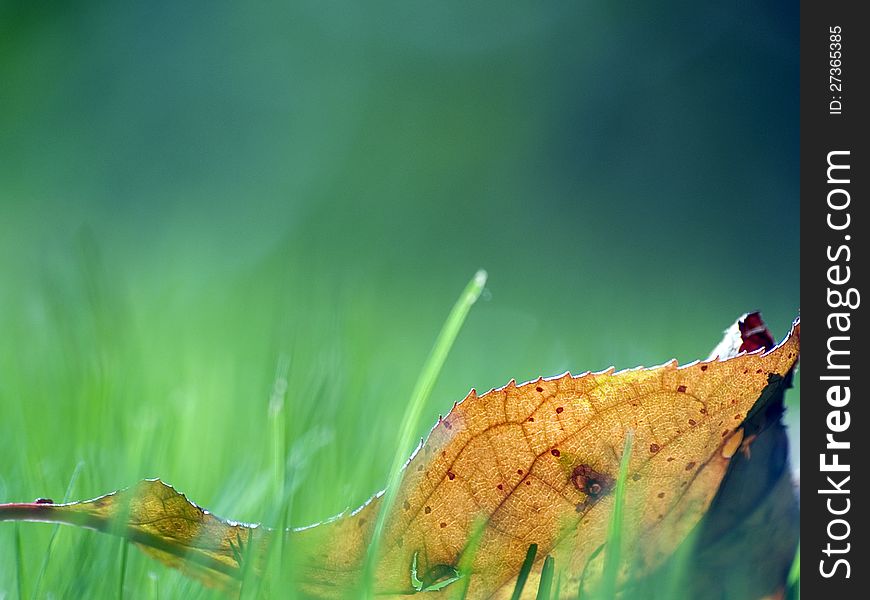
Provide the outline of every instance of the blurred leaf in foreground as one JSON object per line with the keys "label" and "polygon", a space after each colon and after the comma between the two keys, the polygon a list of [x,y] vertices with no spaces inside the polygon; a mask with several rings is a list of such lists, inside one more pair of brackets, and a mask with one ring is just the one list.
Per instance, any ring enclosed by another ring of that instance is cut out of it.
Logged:
{"label": "blurred leaf in foreground", "polygon": [[72,524],[122,536],[140,545],[145,551],[168,564],[186,572],[213,586],[227,587],[240,578],[244,558],[261,559],[265,546],[262,542],[264,529],[259,526],[222,520],[187,500],[185,496],[158,479],[148,479],[128,488],[86,501],[53,505],[49,499],[39,499],[33,503],[25,503],[0,505],[0,520],[10,519]]}
{"label": "blurred leaf in foreground", "polygon": [[[562,376],[506,386],[479,396],[474,390],[439,421],[406,464],[375,560],[374,585],[377,594],[409,595],[423,589],[453,589],[447,580],[466,578],[467,598],[509,597],[532,543],[539,549],[523,594],[534,598],[545,556],[553,556],[562,597],[576,597],[581,578],[593,590],[602,573],[614,492],[627,434],[633,436],[624,484],[620,582],[631,576],[653,571],[685,540],[707,511],[734,456],[744,443],[743,424],[757,403],[781,391],[799,356],[799,321],[785,341],[768,352],[760,348],[722,360],[717,357],[678,368],[676,360],[657,367]],[[69,523],[125,536],[173,566],[179,567],[210,583],[225,586],[241,579],[248,568],[260,571],[274,531],[218,519],[158,480],[148,480],[128,489],[86,502],[67,504],[36,503],[0,505],[0,520],[26,520]],[[381,502],[380,494],[358,510],[313,527],[286,532],[295,577],[307,592],[318,597],[346,597],[358,585]],[[472,536],[475,540],[473,556],[464,556]],[[734,332],[724,343],[734,345]]]}

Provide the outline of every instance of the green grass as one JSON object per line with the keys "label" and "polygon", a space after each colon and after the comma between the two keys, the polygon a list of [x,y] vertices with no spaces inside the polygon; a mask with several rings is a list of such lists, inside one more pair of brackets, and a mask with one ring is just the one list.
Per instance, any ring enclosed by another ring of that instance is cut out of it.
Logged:
{"label": "green grass", "polygon": [[542,568],[540,580],[536,596],[536,600],[550,600],[553,595],[554,590],[553,581],[555,575],[554,568],[554,559],[550,556],[546,556]]}

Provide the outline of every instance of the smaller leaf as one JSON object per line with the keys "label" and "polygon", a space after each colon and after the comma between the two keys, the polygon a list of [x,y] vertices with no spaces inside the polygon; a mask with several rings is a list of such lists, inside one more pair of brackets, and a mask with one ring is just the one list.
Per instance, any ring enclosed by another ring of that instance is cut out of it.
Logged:
{"label": "smaller leaf", "polygon": [[184,570],[207,584],[218,587],[232,587],[242,578],[244,559],[250,557],[257,565],[265,553],[266,531],[259,526],[223,520],[194,504],[172,487],[157,479],[148,479],[130,487],[91,500],[61,504],[50,503],[41,498],[38,502],[0,505],[0,520],[20,520],[72,524],[125,537],[139,545],[147,552],[170,566]]}

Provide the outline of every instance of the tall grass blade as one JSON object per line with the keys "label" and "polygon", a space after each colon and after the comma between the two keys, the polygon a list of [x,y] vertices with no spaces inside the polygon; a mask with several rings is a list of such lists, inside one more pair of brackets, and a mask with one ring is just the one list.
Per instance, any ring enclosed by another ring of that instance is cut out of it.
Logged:
{"label": "tall grass blade", "polygon": [[126,539],[121,539],[121,543],[122,547],[121,551],[120,568],[119,578],[118,595],[119,600],[123,600],[124,596],[124,588],[127,566],[129,543]]}
{"label": "tall grass blade", "polygon": [[449,314],[438,336],[413,390],[402,421],[397,448],[371,541],[367,554],[363,577],[363,589],[366,597],[371,597],[372,570],[378,553],[387,515],[391,512],[401,477],[403,466],[412,449],[422,410],[432,390],[460,330],[471,308],[479,297],[486,283],[487,275],[485,271],[479,269],[467,285]]}
{"label": "tall grass blade", "polygon": [[16,571],[16,579],[18,598],[22,600],[25,598],[24,591],[24,577],[23,558],[22,543],[20,533],[20,528],[18,523],[16,523],[14,529],[14,536]]}
{"label": "tall grass blade", "polygon": [[579,583],[577,596],[578,600],[583,600],[584,596],[583,592],[585,588],[587,575],[588,575],[590,567],[599,554],[602,552],[605,547],[606,543],[599,546],[591,553],[584,566]]}
{"label": "tall grass blade", "polygon": [[554,588],[551,597],[557,600],[561,598],[562,571],[560,570],[555,572],[554,577]]}
{"label": "tall grass blade", "polygon": [[478,551],[485,530],[486,520],[482,518],[478,518],[473,524],[471,530],[471,534],[467,543],[458,562],[458,570],[462,578],[455,597],[461,600],[466,599],[471,581],[473,563]]}
{"label": "tall grass blade", "polygon": [[[288,461],[286,399],[288,384],[290,361],[289,356],[281,355],[278,360],[268,406],[269,458],[272,473],[270,507],[266,517],[270,525],[280,525],[279,530],[285,530],[290,517],[290,507],[291,487],[288,481]],[[277,536],[277,540],[270,544],[266,552],[266,568],[264,573],[258,575],[253,568],[245,570],[245,578],[242,585],[250,598],[268,596],[267,590],[281,585],[285,555],[285,544],[286,536]],[[294,593],[287,591],[288,597],[295,597]]]}
{"label": "tall grass blade", "polygon": [[[60,524],[56,524],[52,530],[42,563],[34,585],[34,588],[31,596],[34,600],[38,598],[43,578],[48,566],[49,560],[53,551],[55,539],[60,528]],[[76,465],[70,479],[62,501],[64,503],[68,502],[71,498],[74,487],[84,463],[80,461]]]}
{"label": "tall grass blade", "polygon": [[633,441],[633,431],[627,431],[626,435],[619,469],[619,473],[614,498],[614,503],[608,530],[608,537],[605,551],[604,566],[600,588],[600,598],[610,599],[615,597],[620,566],[622,561],[622,543],[624,535],[623,519],[624,513],[626,483]]}

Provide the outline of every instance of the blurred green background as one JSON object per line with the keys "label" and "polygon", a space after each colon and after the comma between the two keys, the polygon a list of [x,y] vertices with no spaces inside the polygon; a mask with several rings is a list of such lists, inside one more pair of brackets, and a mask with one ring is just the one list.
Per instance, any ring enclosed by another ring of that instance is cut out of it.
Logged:
{"label": "blurred green background", "polygon": [[[490,272],[487,290],[468,320],[426,409],[421,434],[472,387],[481,390],[542,375],[705,358],[725,327],[744,311],[760,308],[777,337],[783,336],[799,310],[798,189],[798,36],[796,3],[370,3],[241,3],[211,2],[0,2],[0,501],[63,497],[78,466],[71,497],[89,497],[158,475],[218,514],[249,520],[267,519],[270,478],[269,403],[286,382],[287,456],[294,488],[291,523],[304,525],[361,503],[385,482],[405,404],[439,327],[462,287],[479,266]],[[48,552],[51,526],[20,525],[24,596],[91,597],[116,593],[120,543],[95,533],[62,529]],[[132,551],[126,581],[134,597],[203,593],[197,585]],[[0,597],[16,597],[15,525],[0,524]],[[797,390],[790,394],[792,430],[797,443]]]}

